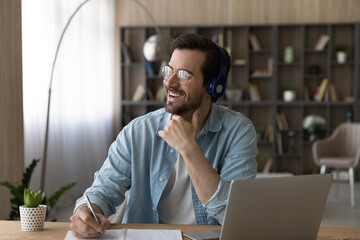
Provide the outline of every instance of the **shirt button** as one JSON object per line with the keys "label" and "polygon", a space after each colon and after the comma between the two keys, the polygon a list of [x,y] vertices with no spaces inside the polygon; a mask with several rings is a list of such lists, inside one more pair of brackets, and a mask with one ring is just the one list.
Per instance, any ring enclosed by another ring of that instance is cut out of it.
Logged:
{"label": "shirt button", "polygon": [[162,177],[161,176],[159,180],[161,181],[164,181],[164,178]]}
{"label": "shirt button", "polygon": [[174,149],[172,149],[171,148],[170,153],[174,153]]}

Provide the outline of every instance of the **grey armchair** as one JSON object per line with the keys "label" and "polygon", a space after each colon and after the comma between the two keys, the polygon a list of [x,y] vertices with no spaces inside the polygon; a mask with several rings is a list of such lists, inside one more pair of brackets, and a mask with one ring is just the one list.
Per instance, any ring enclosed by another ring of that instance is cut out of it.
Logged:
{"label": "grey armchair", "polygon": [[354,178],[354,168],[358,165],[360,158],[360,123],[342,123],[335,129],[331,136],[327,138],[316,141],[312,146],[312,150],[314,161],[316,165],[321,167],[321,174],[325,173],[327,167],[330,168],[340,169],[347,168],[349,173],[350,199],[351,207],[355,206]]}

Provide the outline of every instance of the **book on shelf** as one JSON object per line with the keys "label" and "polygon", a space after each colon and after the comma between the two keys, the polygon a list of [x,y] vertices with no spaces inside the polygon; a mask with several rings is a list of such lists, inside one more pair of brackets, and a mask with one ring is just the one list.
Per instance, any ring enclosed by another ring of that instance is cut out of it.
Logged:
{"label": "book on shelf", "polygon": [[266,70],[255,70],[251,75],[251,77],[269,77],[272,75]]}
{"label": "book on shelf", "polygon": [[261,101],[261,96],[258,86],[254,84],[250,83],[249,82],[249,86],[250,100],[253,101]]}
{"label": "book on shelf", "polygon": [[289,127],[287,120],[287,119],[284,112],[280,112],[282,113],[278,113],[280,114],[280,118],[282,122],[284,129],[285,130],[287,130]]}
{"label": "book on shelf", "polygon": [[279,132],[275,135],[277,135],[276,138],[277,142],[276,146],[277,145],[278,154],[283,154],[283,151],[282,138],[281,132]]}
{"label": "book on shelf", "polygon": [[270,77],[272,76],[273,66],[273,62],[272,58],[269,58],[268,60],[267,69],[256,70],[250,75],[253,77]]}
{"label": "book on shelf", "polygon": [[130,63],[132,62],[132,58],[130,50],[128,46],[123,42],[121,42],[121,50],[123,57],[124,62],[129,64]]}
{"label": "book on shelf", "polygon": [[310,97],[309,90],[307,86],[307,85],[304,84],[304,100],[306,101],[310,101]]}
{"label": "book on shelf", "polygon": [[234,65],[245,65],[246,64],[246,60],[244,59],[234,59],[233,62]]}
{"label": "book on shelf", "polygon": [[274,129],[272,125],[268,125],[264,135],[264,140],[266,140],[270,143],[272,143],[274,140]]}
{"label": "book on shelf", "polygon": [[271,76],[273,72],[273,59],[271,58],[268,59],[268,63],[267,70],[269,75]]}
{"label": "book on shelf", "polygon": [[283,130],[284,128],[282,121],[282,120],[279,114],[277,114],[276,117],[277,126],[279,130]]}
{"label": "book on shelf", "polygon": [[329,83],[328,89],[329,93],[329,100],[334,102],[338,101],[338,97],[336,89],[334,85],[335,84]]}
{"label": "book on shelf", "polygon": [[323,35],[320,35],[314,46],[314,49],[318,51],[320,51],[324,50],[325,46],[326,46],[330,39],[330,36],[326,34],[321,34]]}
{"label": "book on shelf", "polygon": [[249,38],[251,46],[254,51],[258,51],[262,49],[261,45],[256,35],[252,34],[249,34]]}
{"label": "book on shelf", "polygon": [[321,86],[320,84],[320,89],[318,99],[318,101],[322,101],[324,97],[324,94],[326,90],[328,82],[328,79],[324,78],[322,81]]}
{"label": "book on shelf", "polygon": [[323,100],[325,102],[329,102],[330,100],[329,85],[328,85],[324,93]]}
{"label": "book on shelf", "polygon": [[151,78],[155,76],[154,68],[152,63],[148,61],[146,61],[146,70],[147,76]]}
{"label": "book on shelf", "polygon": [[146,91],[144,86],[140,84],[141,85],[138,85],[133,96],[132,100],[134,101],[138,101],[142,100],[142,99],[144,96]]}
{"label": "book on shelf", "polygon": [[345,96],[343,100],[344,102],[353,103],[355,99],[353,96]]}
{"label": "book on shelf", "polygon": [[229,46],[225,47],[225,49],[228,53],[231,58],[232,50],[231,52],[231,48],[232,47]]}
{"label": "book on shelf", "polygon": [[271,171],[272,163],[273,162],[271,158],[267,159],[267,160],[264,165],[263,170],[262,172],[265,173],[269,173]]}
{"label": "book on shelf", "polygon": [[327,88],[328,83],[328,79],[324,78],[321,83],[316,89],[314,96],[314,100],[317,102],[320,102],[324,100],[324,96]]}
{"label": "book on shelf", "polygon": [[279,130],[287,130],[289,128],[287,120],[285,115],[282,111],[281,113],[277,113],[276,117],[277,125]]}
{"label": "book on shelf", "polygon": [[165,101],[166,95],[165,97],[165,92],[163,86],[159,86],[159,88],[157,90],[156,94],[155,99],[162,102]]}

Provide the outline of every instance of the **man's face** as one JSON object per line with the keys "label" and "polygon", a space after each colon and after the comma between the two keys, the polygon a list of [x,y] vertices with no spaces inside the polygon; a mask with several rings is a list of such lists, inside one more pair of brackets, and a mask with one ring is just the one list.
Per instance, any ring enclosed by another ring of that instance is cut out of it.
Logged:
{"label": "man's face", "polygon": [[[199,50],[179,49],[175,49],[168,64],[172,69],[174,73],[165,80],[163,82],[167,100],[165,106],[166,111],[178,115],[184,115],[195,110],[200,107],[207,93],[205,88],[203,85],[203,75],[201,71],[201,68],[205,60],[205,53]],[[185,85],[181,84],[177,76],[178,70],[186,70],[189,74],[189,78]]]}

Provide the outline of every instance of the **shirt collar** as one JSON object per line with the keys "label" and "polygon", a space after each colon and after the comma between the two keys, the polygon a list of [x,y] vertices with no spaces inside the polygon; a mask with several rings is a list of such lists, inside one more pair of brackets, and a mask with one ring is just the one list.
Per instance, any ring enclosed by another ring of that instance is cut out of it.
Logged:
{"label": "shirt collar", "polygon": [[210,113],[205,124],[203,128],[200,132],[199,134],[204,134],[208,132],[218,132],[220,131],[222,127],[219,108],[218,104],[212,103],[210,111]]}
{"label": "shirt collar", "polygon": [[164,111],[165,112],[164,116],[161,121],[161,122],[156,132],[156,135],[160,137],[158,134],[158,133],[159,130],[163,130],[170,120],[171,120],[172,114],[165,111],[165,108]]}

